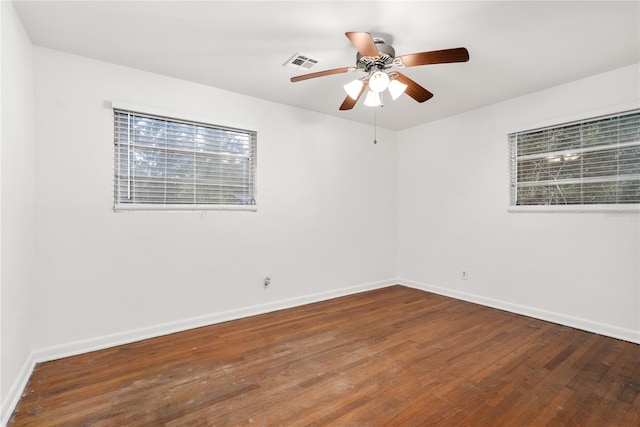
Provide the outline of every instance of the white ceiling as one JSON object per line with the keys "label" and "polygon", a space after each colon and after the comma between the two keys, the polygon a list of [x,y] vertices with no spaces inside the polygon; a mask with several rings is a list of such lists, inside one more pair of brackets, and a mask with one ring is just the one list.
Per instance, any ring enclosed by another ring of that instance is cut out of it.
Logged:
{"label": "white ceiling", "polygon": [[[595,74],[640,62],[640,1],[586,1],[496,1],[403,2],[399,1],[282,1],[199,1],[13,1],[31,40],[34,44],[153,72],[260,98],[371,124],[376,110],[378,126],[394,129],[403,129]],[[341,86],[354,78],[354,74],[333,75],[295,83],[288,81],[292,76],[309,72],[354,65],[356,51],[344,35],[345,31],[363,31],[381,37],[394,46],[397,55],[464,46],[470,51],[470,61],[466,63],[442,64],[407,68],[404,73],[434,94],[433,99],[421,104],[405,95],[395,101],[387,100],[383,108],[364,107],[361,100],[352,111],[337,110],[346,95]],[[296,51],[319,58],[322,62],[310,71],[298,71],[282,66]]]}

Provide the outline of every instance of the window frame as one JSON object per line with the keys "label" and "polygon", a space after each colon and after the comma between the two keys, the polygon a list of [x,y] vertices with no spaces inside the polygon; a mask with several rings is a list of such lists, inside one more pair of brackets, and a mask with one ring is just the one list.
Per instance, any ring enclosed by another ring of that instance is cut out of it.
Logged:
{"label": "window frame", "polygon": [[507,189],[508,204],[507,212],[554,213],[605,213],[617,215],[622,214],[637,215],[640,211],[640,203],[616,204],[590,204],[550,205],[516,205],[512,196],[512,186],[517,183],[517,178],[514,178],[514,164],[516,160],[513,155],[510,138],[512,134],[528,132],[557,127],[567,126],[581,122],[587,122],[593,120],[603,119],[609,116],[623,115],[628,113],[639,112],[640,108],[640,102],[629,103],[605,107],[600,109],[583,112],[577,114],[516,127],[506,132],[509,172],[509,179]]}
{"label": "window frame", "polygon": [[[135,104],[119,101],[113,101],[110,106],[113,140],[112,162],[113,170],[113,212],[132,212],[139,211],[143,212],[156,211],[189,211],[193,212],[206,211],[243,211],[256,212],[258,208],[257,175],[257,161],[258,153],[257,136],[258,132],[245,125],[236,123],[224,125],[213,124],[211,119],[206,117],[199,117],[193,114]],[[251,134],[252,170],[252,187],[253,191],[252,204],[226,204],[204,203],[181,204],[141,203],[118,203],[118,160],[117,155],[118,145],[115,124],[117,111],[123,111],[158,119],[205,126],[221,130],[226,130],[244,132]]]}

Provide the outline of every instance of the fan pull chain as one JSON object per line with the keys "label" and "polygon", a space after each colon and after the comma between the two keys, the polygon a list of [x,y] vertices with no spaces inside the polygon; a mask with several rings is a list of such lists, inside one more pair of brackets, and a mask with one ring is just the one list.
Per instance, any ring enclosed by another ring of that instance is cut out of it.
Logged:
{"label": "fan pull chain", "polygon": [[377,144],[377,115],[375,109],[374,112],[374,139],[373,143],[376,144]]}

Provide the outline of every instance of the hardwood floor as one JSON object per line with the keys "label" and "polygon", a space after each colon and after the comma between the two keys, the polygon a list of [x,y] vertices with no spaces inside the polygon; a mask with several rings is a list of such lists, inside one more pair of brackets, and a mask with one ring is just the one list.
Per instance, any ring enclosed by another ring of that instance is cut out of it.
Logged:
{"label": "hardwood floor", "polygon": [[202,328],[37,365],[9,426],[147,426],[326,425],[514,426],[640,426],[640,349],[639,345],[400,286],[392,287]]}

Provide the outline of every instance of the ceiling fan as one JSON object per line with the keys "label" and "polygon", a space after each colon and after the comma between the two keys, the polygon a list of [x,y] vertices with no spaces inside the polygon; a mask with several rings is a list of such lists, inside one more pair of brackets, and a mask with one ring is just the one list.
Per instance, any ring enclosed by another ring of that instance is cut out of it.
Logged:
{"label": "ceiling fan", "polygon": [[356,67],[346,67],[333,69],[292,77],[290,82],[296,82],[329,75],[345,73],[359,70],[368,73],[364,77],[352,81],[343,86],[348,95],[340,106],[340,110],[349,110],[353,108],[365,91],[369,89],[364,103],[368,106],[378,106],[382,105],[381,93],[388,90],[394,100],[404,93],[421,103],[431,98],[433,94],[405,75],[394,69],[432,64],[460,62],[465,62],[469,60],[469,55],[467,49],[462,47],[449,49],[409,54],[396,57],[394,48],[390,45],[386,44],[383,39],[373,38],[369,32],[346,32],[345,34],[357,50]]}

